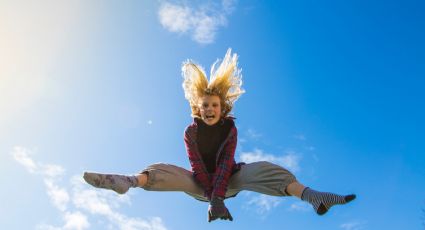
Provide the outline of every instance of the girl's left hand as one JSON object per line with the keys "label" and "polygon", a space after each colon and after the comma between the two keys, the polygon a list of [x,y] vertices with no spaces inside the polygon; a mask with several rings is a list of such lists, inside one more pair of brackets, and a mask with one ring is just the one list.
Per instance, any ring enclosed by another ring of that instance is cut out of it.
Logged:
{"label": "girl's left hand", "polygon": [[214,221],[215,220],[219,218],[223,220],[228,220],[233,221],[233,218],[225,205],[223,199],[218,197],[216,197],[211,200],[208,211],[208,222]]}

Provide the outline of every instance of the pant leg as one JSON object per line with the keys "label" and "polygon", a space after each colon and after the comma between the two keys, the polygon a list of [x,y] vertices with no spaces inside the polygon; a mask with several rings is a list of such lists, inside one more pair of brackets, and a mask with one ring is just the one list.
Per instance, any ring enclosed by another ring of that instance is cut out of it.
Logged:
{"label": "pant leg", "polygon": [[277,196],[288,196],[285,190],[288,185],[293,182],[297,181],[294,175],[290,172],[284,168],[278,165],[265,161],[256,162],[242,165],[241,170],[234,174],[230,179],[227,192],[225,197],[230,197],[235,196],[239,191],[245,190],[252,191],[268,195]]}
{"label": "pant leg", "polygon": [[[285,190],[289,184],[296,181],[295,176],[290,172],[281,166],[265,161],[244,164],[239,171],[231,176],[226,194],[226,199],[237,195],[240,191],[245,190],[251,191],[274,196],[288,196]],[[204,190],[194,179],[191,172],[183,168],[174,165],[162,163],[158,163],[147,167],[140,173],[149,173],[147,184],[142,188],[149,191],[182,191],[195,198],[202,201],[208,201],[204,194]]]}
{"label": "pant leg", "polygon": [[184,192],[199,200],[206,201],[208,200],[204,196],[204,190],[194,179],[191,172],[183,168],[174,165],[162,163],[158,163],[149,166],[140,173],[148,173],[148,180],[146,185],[142,188],[149,191],[179,191]]}

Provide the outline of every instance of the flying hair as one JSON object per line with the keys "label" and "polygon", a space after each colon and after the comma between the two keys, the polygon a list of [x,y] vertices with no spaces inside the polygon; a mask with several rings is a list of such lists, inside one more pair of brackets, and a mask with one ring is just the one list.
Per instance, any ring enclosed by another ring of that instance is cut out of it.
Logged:
{"label": "flying hair", "polygon": [[222,61],[218,60],[212,65],[210,73],[210,79],[208,80],[203,68],[199,65],[190,60],[185,61],[182,66],[182,75],[184,79],[182,86],[183,86],[185,97],[189,102],[192,112],[192,117],[200,117],[200,112],[198,106],[199,99],[206,95],[215,95],[220,98],[222,107],[222,116],[225,117],[231,112],[234,104],[237,100],[245,91],[241,88],[242,84],[242,79],[241,70],[237,66],[237,61],[238,57],[236,53],[231,54],[231,49],[229,48],[226,53],[225,57]]}

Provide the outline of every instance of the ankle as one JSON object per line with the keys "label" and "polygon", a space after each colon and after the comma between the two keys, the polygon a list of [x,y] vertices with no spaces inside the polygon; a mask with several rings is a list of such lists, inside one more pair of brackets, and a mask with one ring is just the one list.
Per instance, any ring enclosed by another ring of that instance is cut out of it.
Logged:
{"label": "ankle", "polygon": [[138,182],[137,185],[139,187],[143,187],[147,184],[148,178],[148,172],[144,172],[136,176]]}
{"label": "ankle", "polygon": [[302,191],[300,197],[301,200],[305,200],[303,197],[305,192],[308,190],[312,190],[308,187],[305,187]]}

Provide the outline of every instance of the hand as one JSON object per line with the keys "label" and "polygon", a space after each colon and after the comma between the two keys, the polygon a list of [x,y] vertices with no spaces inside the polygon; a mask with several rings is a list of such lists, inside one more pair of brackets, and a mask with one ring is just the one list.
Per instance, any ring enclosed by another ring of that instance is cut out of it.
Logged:
{"label": "hand", "polygon": [[233,219],[230,213],[226,207],[224,203],[223,198],[215,197],[210,201],[210,204],[208,210],[208,222],[214,221],[215,220],[219,218],[223,220],[228,220],[233,221]]}

